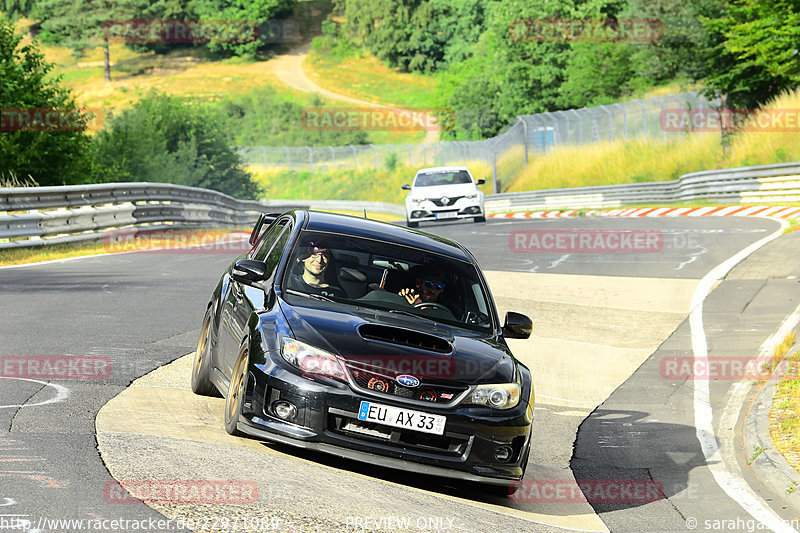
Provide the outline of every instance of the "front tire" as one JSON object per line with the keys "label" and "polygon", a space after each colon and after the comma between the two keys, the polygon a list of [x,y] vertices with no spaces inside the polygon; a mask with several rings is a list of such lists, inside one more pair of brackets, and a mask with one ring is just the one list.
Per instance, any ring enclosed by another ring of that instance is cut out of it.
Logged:
{"label": "front tire", "polygon": [[407,226],[411,228],[417,228],[419,225],[419,223],[410,221],[407,218]]}
{"label": "front tire", "polygon": [[210,306],[204,318],[200,336],[196,350],[192,369],[191,382],[191,387],[193,392],[198,395],[218,397],[220,396],[219,392],[210,380],[211,352],[211,333],[212,309]]}
{"label": "front tire", "polygon": [[246,346],[242,350],[237,360],[230,382],[226,398],[224,416],[224,421],[226,432],[233,436],[237,436],[241,434],[237,428],[237,425],[241,414],[244,401],[244,395],[246,388],[248,353]]}
{"label": "front tire", "polygon": [[486,220],[485,216],[474,217],[474,222],[477,223],[485,222]]}

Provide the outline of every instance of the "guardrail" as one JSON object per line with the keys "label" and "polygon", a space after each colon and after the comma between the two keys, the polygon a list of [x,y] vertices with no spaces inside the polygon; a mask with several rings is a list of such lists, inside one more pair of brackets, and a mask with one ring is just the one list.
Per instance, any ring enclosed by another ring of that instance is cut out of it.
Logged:
{"label": "guardrail", "polygon": [[800,201],[800,162],[698,172],[684,175],[673,181],[547,190],[488,195],[485,203],[487,212],[494,213],[525,210],[530,211],[556,209],[616,208],[628,205],[673,203],[706,200],[719,203],[732,203],[787,202]]}
{"label": "guardrail", "polygon": [[163,228],[176,229],[207,227],[223,227],[250,226],[264,207],[258,202],[238,200],[224,194],[205,189],[166,184],[148,183],[121,183],[77,186],[10,188],[0,188],[0,249],[61,243],[97,241],[104,237],[105,231],[127,228],[159,229]]}
{"label": "guardrail", "polygon": [[[101,240],[108,231],[128,228],[157,229],[174,229],[220,227],[249,227],[261,211],[281,211],[297,208],[384,212],[404,217],[404,206],[379,202],[324,200],[282,200],[242,201],[212,190],[166,184],[146,183],[121,183],[55,187],[0,188],[0,249],[57,243]],[[486,196],[486,213],[528,210],[618,208],[626,205],[659,204],[705,200],[720,203],[764,203],[800,201],[800,162],[708,171],[687,174],[674,181],[496,194]]]}

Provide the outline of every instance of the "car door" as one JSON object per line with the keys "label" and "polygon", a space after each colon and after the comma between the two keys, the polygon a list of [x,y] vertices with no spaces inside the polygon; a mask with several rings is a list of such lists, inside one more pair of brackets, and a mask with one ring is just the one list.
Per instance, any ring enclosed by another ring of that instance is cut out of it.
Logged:
{"label": "car door", "polygon": [[[220,353],[221,355],[218,368],[222,371],[226,379],[230,379],[242,341],[246,334],[247,323],[254,310],[263,308],[265,295],[263,288],[246,285],[235,280],[229,279],[226,293],[224,297],[221,318]],[[249,258],[267,263],[266,279],[271,278],[279,262],[291,231],[290,218],[277,220],[265,233],[249,256]]]}

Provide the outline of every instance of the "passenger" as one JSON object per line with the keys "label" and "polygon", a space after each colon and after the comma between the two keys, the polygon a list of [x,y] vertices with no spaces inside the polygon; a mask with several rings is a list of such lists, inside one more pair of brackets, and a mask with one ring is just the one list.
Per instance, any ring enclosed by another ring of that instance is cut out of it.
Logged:
{"label": "passenger", "polygon": [[335,272],[335,269],[329,269],[333,257],[330,249],[323,247],[322,243],[309,242],[307,246],[301,248],[296,261],[303,266],[302,276],[292,272],[290,283],[291,287],[306,293],[317,294],[328,297],[339,298],[348,298],[345,292],[335,280],[335,274],[327,275],[328,271]]}

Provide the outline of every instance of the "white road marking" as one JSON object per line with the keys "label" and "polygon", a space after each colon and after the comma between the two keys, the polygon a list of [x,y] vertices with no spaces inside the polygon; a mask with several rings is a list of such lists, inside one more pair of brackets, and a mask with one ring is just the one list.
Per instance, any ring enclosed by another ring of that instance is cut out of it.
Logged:
{"label": "white road marking", "polygon": [[62,385],[32,379],[0,376],[0,379],[13,379],[32,382],[41,384],[45,386],[51,387],[56,390],[56,396],[48,400],[32,404],[14,405],[0,405],[0,409],[7,408],[16,408],[40,406],[62,402],[69,398],[70,394],[70,390],[66,387]]}
{"label": "white road marking", "polygon": [[[718,485],[750,515],[774,532],[795,532],[792,528],[765,503],[749,486],[742,476],[735,474],[732,470],[734,466],[729,464],[727,454],[720,451],[713,425],[713,412],[711,408],[708,376],[699,376],[694,381],[694,409],[696,434],[706,460],[706,464]],[[789,224],[780,219],[781,226],[779,230],[745,248],[716,267],[702,278],[692,297],[690,320],[691,339],[695,365],[708,365],[708,348],[703,322],[703,303],[716,281],[724,276],[738,263],[763,246],[780,236]]]}
{"label": "white road marking", "polygon": [[15,505],[17,502],[11,498],[5,497],[4,497],[0,503],[0,507],[9,506]]}

